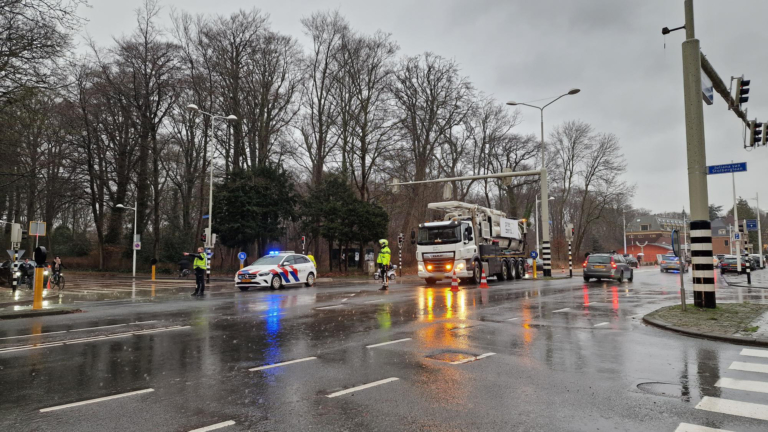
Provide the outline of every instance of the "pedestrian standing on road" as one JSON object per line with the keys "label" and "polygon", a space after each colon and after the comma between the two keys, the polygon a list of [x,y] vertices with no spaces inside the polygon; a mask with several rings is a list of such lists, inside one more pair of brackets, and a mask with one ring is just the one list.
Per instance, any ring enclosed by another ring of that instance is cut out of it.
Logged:
{"label": "pedestrian standing on road", "polygon": [[380,239],[379,244],[381,248],[377,259],[377,263],[379,264],[383,282],[383,284],[380,290],[388,290],[388,280],[387,273],[389,269],[391,257],[391,252],[388,246],[388,241],[385,239]]}
{"label": "pedestrian standing on road", "polygon": [[198,247],[198,254],[192,254],[185,252],[183,256],[189,256],[194,258],[193,264],[196,280],[196,288],[192,296],[202,297],[204,296],[205,282],[205,277],[207,266],[207,256],[202,247]]}

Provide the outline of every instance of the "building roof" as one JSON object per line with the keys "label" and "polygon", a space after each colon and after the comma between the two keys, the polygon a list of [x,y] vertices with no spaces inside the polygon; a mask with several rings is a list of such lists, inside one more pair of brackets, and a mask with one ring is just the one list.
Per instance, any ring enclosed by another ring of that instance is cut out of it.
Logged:
{"label": "building roof", "polygon": [[729,226],[728,221],[724,218],[719,218],[712,220],[711,225],[712,237],[729,237],[728,228]]}
{"label": "building roof", "polygon": [[[657,232],[662,231],[667,231],[671,232],[672,229],[681,229],[683,226],[683,221],[680,219],[651,215],[645,216],[638,216],[627,225],[627,233],[635,233],[653,231]],[[647,229],[641,229],[641,227],[647,227]]]}

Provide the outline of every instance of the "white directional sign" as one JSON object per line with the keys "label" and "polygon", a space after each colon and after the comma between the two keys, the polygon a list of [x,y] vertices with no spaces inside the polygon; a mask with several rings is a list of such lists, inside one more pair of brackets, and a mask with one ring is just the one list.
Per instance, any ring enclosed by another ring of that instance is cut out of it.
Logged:
{"label": "white directional sign", "polygon": [[134,250],[141,250],[141,242],[134,242],[133,246]]}

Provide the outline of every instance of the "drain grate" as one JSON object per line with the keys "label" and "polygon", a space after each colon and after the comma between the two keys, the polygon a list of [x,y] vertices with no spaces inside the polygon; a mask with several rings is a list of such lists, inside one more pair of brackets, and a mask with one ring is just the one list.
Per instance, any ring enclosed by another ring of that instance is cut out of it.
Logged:
{"label": "drain grate", "polygon": [[440,353],[426,356],[426,358],[450,363],[459,362],[465,362],[473,360],[477,357],[470,354],[458,352],[444,352]]}
{"label": "drain grate", "polygon": [[661,382],[645,382],[637,385],[637,388],[643,392],[659,396],[680,399],[688,401],[690,400],[690,396],[689,392],[685,391],[681,385]]}

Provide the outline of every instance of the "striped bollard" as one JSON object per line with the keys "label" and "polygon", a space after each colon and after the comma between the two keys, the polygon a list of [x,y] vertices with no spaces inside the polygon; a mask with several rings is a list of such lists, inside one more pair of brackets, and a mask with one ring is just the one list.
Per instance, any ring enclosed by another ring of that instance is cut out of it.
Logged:
{"label": "striped bollard", "polygon": [[552,277],[551,270],[551,262],[550,241],[544,241],[542,245],[543,269],[543,277]]}
{"label": "striped bollard", "polygon": [[707,220],[690,221],[690,232],[693,286],[694,306],[701,308],[716,308],[715,286],[712,244],[711,222]]}
{"label": "striped bollard", "polygon": [[573,277],[572,255],[572,246],[571,241],[569,241],[568,246],[568,253],[569,273],[569,277]]}

